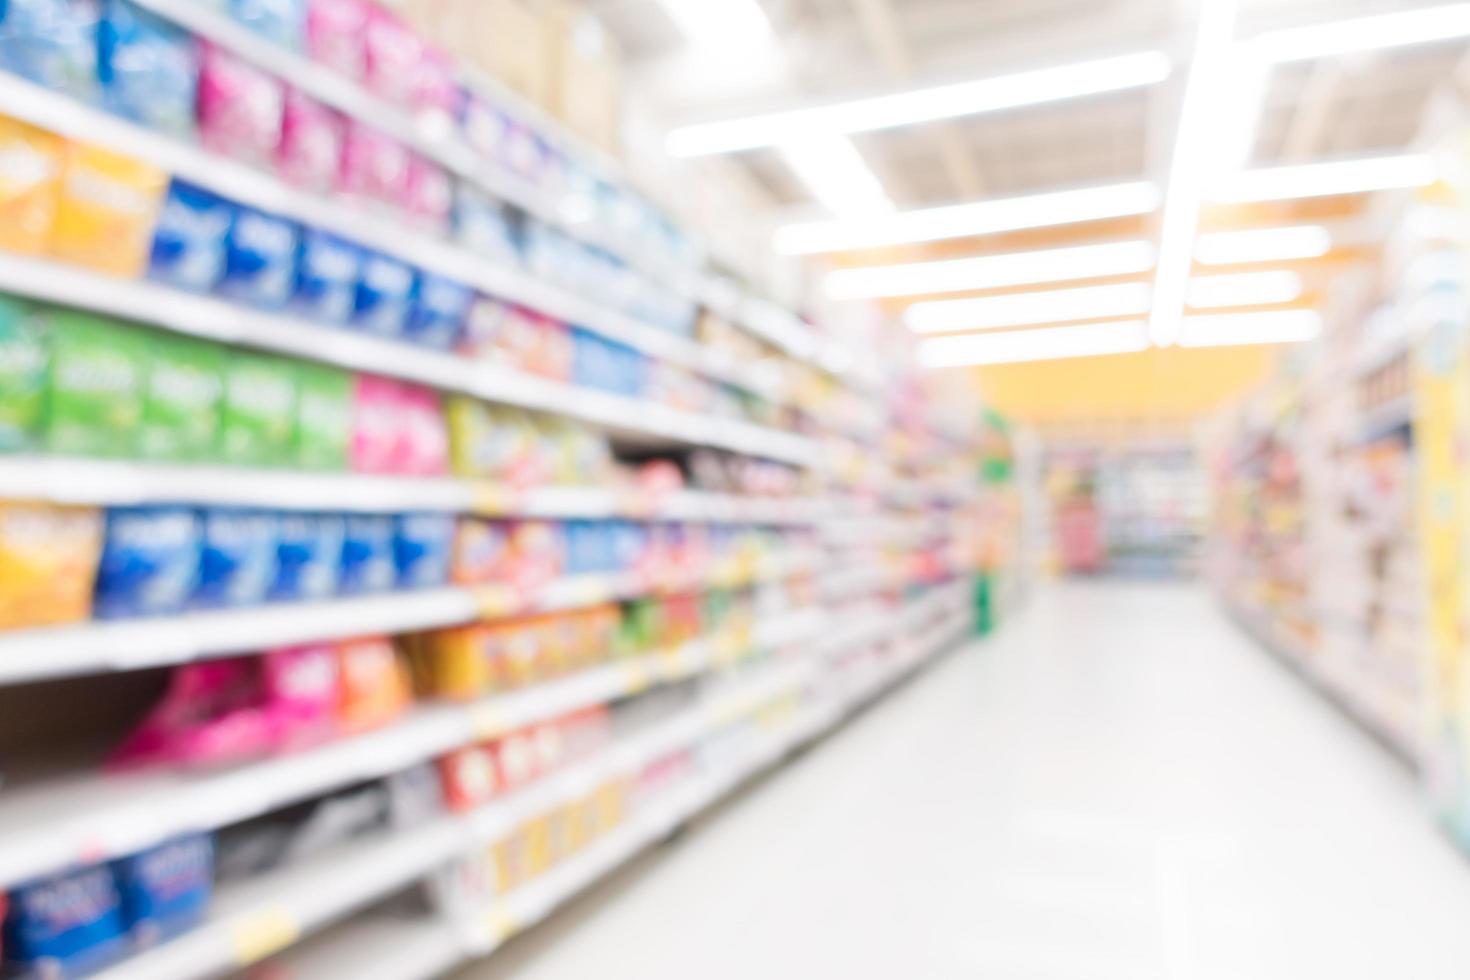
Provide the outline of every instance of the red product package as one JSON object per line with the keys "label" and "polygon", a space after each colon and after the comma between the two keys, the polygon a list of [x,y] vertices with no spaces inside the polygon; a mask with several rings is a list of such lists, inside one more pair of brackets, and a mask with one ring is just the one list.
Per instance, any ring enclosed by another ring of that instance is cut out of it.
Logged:
{"label": "red product package", "polygon": [[335,191],[341,172],[345,122],[338,113],[294,89],[286,89],[280,139],[276,154],[277,171],[290,183],[317,192]]}
{"label": "red product package", "polygon": [[363,0],[310,0],[307,15],[307,50],[312,60],[329,67],[356,81],[364,78],[366,61],[365,37],[369,16],[369,8]]}
{"label": "red product package", "polygon": [[538,766],[539,756],[534,733],[530,731],[522,731],[505,735],[495,746],[495,752],[500,784],[505,792],[511,792],[527,785],[539,777],[540,773]]}
{"label": "red product package", "polygon": [[454,751],[438,760],[438,768],[447,804],[452,811],[461,812],[478,808],[489,802],[497,793],[499,785],[495,755],[488,745],[476,745]]}
{"label": "red product package", "polygon": [[285,96],[283,84],[274,77],[212,44],[202,42],[197,100],[199,140],[206,149],[255,165],[266,166],[273,162],[281,136]]}
{"label": "red product package", "polygon": [[374,7],[369,10],[364,35],[364,83],[368,89],[392,104],[405,109],[413,109],[420,80],[420,64],[426,55],[422,39],[407,24],[388,12]]}

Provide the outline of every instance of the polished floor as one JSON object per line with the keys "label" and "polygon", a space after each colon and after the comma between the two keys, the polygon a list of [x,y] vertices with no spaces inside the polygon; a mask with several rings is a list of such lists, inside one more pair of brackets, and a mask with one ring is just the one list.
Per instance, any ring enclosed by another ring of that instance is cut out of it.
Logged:
{"label": "polished floor", "polygon": [[936,665],[837,734],[469,974],[477,980],[763,980],[770,978],[865,980],[1461,980],[1470,976],[1470,862],[1441,838],[1420,806],[1411,774],[1223,619],[1205,593],[1187,586],[1084,584],[1047,589],[994,639],[968,647]]}

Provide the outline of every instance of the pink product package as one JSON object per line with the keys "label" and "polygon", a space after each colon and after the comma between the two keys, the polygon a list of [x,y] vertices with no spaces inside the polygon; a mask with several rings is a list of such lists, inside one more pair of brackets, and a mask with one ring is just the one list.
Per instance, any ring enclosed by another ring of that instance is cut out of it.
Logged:
{"label": "pink product package", "polygon": [[369,12],[364,36],[365,68],[364,82],[368,89],[393,104],[405,109],[414,109],[421,67],[425,52],[423,41],[407,24],[388,12],[374,7]]}
{"label": "pink product package", "polygon": [[448,225],[453,203],[453,181],[445,169],[414,153],[409,160],[403,204],[406,211],[417,223],[437,231],[443,231]]}
{"label": "pink product package", "polygon": [[364,0],[310,0],[307,16],[307,48],[311,59],[335,70],[356,81],[362,80],[366,72],[366,57],[365,38],[369,16],[369,7]]}
{"label": "pink product package", "polygon": [[397,446],[398,454],[395,460],[395,472],[421,476],[441,475],[448,471],[449,435],[439,396],[433,390],[405,384],[401,394],[405,423]]}
{"label": "pink product package", "polygon": [[319,742],[335,734],[339,690],[335,653],[329,646],[276,651],[265,655],[183,665],[175,668],[163,697],[109,758],[108,766],[117,770],[156,766],[199,767],[229,765]]}
{"label": "pink product package", "polygon": [[405,146],[371,127],[354,120],[348,120],[345,127],[338,188],[343,193],[401,209],[408,198],[408,181],[412,154]]}
{"label": "pink product package", "polygon": [[365,375],[358,377],[354,397],[352,456],[353,470],[366,473],[392,473],[397,456],[402,422],[401,399],[403,384],[389,379]]}
{"label": "pink product package", "polygon": [[198,92],[199,137],[202,145],[211,150],[249,163],[264,166],[270,163],[280,142],[284,104],[284,87],[280,81],[213,45],[202,44]]}
{"label": "pink product package", "polygon": [[453,120],[461,99],[460,89],[456,81],[452,59],[445,52],[425,46],[417,68],[412,98],[413,108],[417,113]]}
{"label": "pink product package", "polygon": [[301,187],[320,192],[335,191],[340,174],[345,124],[341,115],[294,89],[288,89],[285,95],[280,140],[276,155],[277,169],[287,181]]}

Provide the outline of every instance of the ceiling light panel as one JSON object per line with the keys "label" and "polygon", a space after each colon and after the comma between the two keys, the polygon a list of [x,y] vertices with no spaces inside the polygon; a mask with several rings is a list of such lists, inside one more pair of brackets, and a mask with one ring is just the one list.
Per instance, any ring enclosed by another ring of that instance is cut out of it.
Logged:
{"label": "ceiling light panel", "polygon": [[1252,39],[1248,46],[1254,56],[1265,62],[1280,63],[1328,57],[1364,51],[1443,41],[1470,36],[1470,3],[1454,3],[1269,32]]}
{"label": "ceiling light panel", "polygon": [[1247,170],[1223,182],[1210,197],[1217,203],[1244,203],[1364,193],[1381,190],[1414,188],[1427,186],[1435,180],[1437,171],[1433,158],[1426,154],[1407,154],[1394,156],[1365,158]]}
{"label": "ceiling light panel", "polygon": [[1150,309],[1151,289],[1147,283],[1124,283],[1120,284],[1010,294],[983,298],[937,301],[913,305],[905,314],[905,322],[914,331],[924,333],[974,331],[1081,320],[1133,316],[1147,313]]}
{"label": "ceiling light panel", "polygon": [[702,46],[727,46],[733,43],[744,43],[768,40],[772,34],[771,24],[758,0],[660,0],[661,5],[680,30],[690,41]]}
{"label": "ceiling light panel", "polygon": [[1147,323],[1141,320],[1070,326],[928,339],[919,344],[918,356],[921,365],[928,368],[938,368],[1037,361],[1138,352],[1149,348]]}
{"label": "ceiling light panel", "polygon": [[784,160],[815,198],[836,215],[843,218],[856,218],[893,212],[894,208],[881,182],[849,139],[839,136],[815,136],[784,144],[780,149]]}
{"label": "ceiling light panel", "polygon": [[1322,324],[1320,314],[1313,310],[1289,310],[1247,313],[1192,315],[1184,318],[1181,339],[1182,347],[1202,347],[1289,343],[1309,341],[1321,334]]}
{"label": "ceiling light panel", "polygon": [[1326,228],[1318,224],[1208,233],[1198,237],[1195,248],[1195,260],[1202,265],[1231,265],[1312,259],[1325,255],[1332,248],[1332,236]]}
{"label": "ceiling light panel", "polygon": [[1287,269],[1261,272],[1197,277],[1190,280],[1187,292],[1187,305],[1194,309],[1220,309],[1238,307],[1272,305],[1290,303],[1300,299],[1303,293],[1303,282],[1300,275]]}

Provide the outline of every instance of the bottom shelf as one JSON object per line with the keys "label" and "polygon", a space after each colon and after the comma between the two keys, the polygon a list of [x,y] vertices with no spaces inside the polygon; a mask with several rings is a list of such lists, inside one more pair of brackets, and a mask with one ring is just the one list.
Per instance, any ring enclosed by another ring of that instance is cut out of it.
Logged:
{"label": "bottom shelf", "polygon": [[494,951],[510,937],[539,923],[561,906],[745,782],[831,730],[937,654],[955,644],[971,630],[971,613],[956,610],[914,637],[904,639],[899,653],[836,699],[804,710],[793,722],[772,733],[742,759],[716,772],[704,773],[673,790],[656,805],[640,813],[542,877],[507,894],[483,912],[482,921],[472,929],[459,928],[437,915],[403,916],[381,911],[352,919],[301,944],[272,962],[273,978],[351,977],[355,980],[427,980]]}

